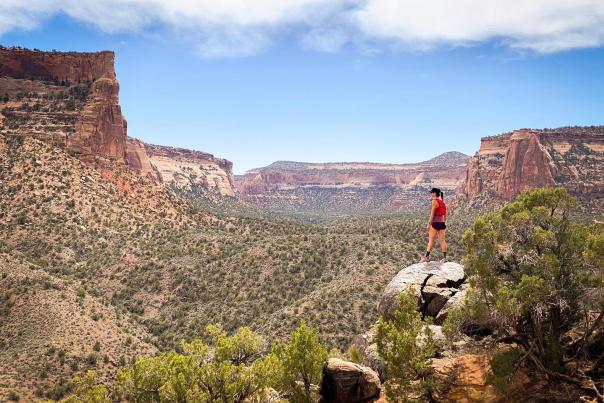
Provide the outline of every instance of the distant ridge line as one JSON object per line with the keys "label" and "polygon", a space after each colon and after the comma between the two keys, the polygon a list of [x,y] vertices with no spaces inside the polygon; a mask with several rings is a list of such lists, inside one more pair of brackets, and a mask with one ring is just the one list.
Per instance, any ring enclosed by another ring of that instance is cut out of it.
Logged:
{"label": "distant ridge line", "polygon": [[327,169],[337,169],[338,166],[353,165],[377,167],[385,167],[408,166],[424,164],[432,164],[453,163],[457,162],[461,163],[465,163],[469,155],[456,151],[445,152],[425,161],[416,162],[394,163],[364,162],[348,162],[344,161],[340,162],[307,162],[283,160],[276,161],[264,167],[251,169],[245,172],[249,173],[275,169],[288,170],[297,171],[319,166],[323,166]]}

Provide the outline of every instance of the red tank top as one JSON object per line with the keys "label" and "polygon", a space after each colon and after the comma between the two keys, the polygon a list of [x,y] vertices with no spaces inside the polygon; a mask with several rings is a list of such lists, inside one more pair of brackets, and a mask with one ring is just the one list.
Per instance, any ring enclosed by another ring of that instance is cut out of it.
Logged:
{"label": "red tank top", "polygon": [[434,215],[437,216],[445,216],[447,213],[446,205],[444,201],[440,199],[435,199],[438,204],[438,206],[435,211]]}

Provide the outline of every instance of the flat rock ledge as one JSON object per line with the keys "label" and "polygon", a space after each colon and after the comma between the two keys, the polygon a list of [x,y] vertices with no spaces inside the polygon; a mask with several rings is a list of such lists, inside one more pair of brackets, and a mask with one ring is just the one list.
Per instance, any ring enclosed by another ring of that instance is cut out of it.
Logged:
{"label": "flat rock ledge", "polygon": [[454,307],[454,303],[463,302],[463,296],[467,287],[464,283],[466,278],[462,264],[454,262],[429,262],[414,264],[403,269],[394,277],[386,287],[379,301],[378,310],[380,315],[387,320],[392,319],[394,313],[398,306],[398,300],[399,294],[408,288],[413,287],[418,298],[418,309],[424,317],[429,316],[435,318],[435,323],[441,324],[446,317],[446,312],[441,313],[446,306],[446,311]]}

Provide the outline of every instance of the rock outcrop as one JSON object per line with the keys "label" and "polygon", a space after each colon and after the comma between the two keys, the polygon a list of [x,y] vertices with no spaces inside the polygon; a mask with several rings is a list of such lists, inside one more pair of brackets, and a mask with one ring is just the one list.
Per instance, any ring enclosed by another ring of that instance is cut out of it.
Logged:
{"label": "rock outcrop", "polygon": [[435,376],[441,386],[436,401],[475,403],[510,401],[527,401],[526,389],[533,383],[522,369],[518,369],[513,376],[510,386],[506,393],[505,399],[498,395],[494,387],[488,383],[488,374],[492,372],[489,354],[464,354],[452,357],[440,358],[433,359],[433,365]]}
{"label": "rock outcrop", "polygon": [[109,51],[90,53],[64,52],[46,52],[16,48],[0,47],[0,93],[3,103],[0,115],[0,132],[12,135],[33,136],[63,148],[87,162],[103,160],[103,169],[111,169],[113,164],[125,164],[157,184],[172,185],[181,189],[208,192],[226,196],[234,196],[232,163],[203,152],[149,145],[127,136],[127,122],[122,114],[119,99],[119,87],[114,66],[114,53]]}
{"label": "rock outcrop", "polygon": [[[392,318],[395,311],[398,307],[398,298],[401,292],[411,287],[415,290],[418,300],[418,311],[422,312],[423,316],[434,318],[435,325],[430,325],[434,339],[438,345],[443,346],[446,341],[440,325],[444,322],[450,310],[461,305],[464,301],[468,286],[462,264],[453,262],[430,262],[415,264],[402,269],[390,282],[385,288],[378,302],[378,311],[381,317],[387,320]],[[354,343],[359,349],[363,358],[363,364],[371,368],[379,374],[381,380],[385,380],[384,363],[377,351],[375,327],[367,332],[356,337]]]}
{"label": "rock outcrop", "polygon": [[94,52],[47,52],[18,48],[0,46],[0,76],[18,79],[46,81],[64,85],[84,81],[92,82],[101,78],[115,79],[114,62],[114,53],[110,51]]}
{"label": "rock outcrop", "polygon": [[[433,316],[435,324],[426,324],[431,330],[439,353],[431,360],[434,371],[434,379],[437,383],[438,387],[432,398],[438,402],[493,402],[504,401],[487,379],[492,370],[491,358],[496,352],[512,347],[480,337],[473,338],[463,334],[458,340],[447,340],[440,326],[446,317],[450,309],[461,306],[469,286],[466,280],[463,268],[460,264],[452,262],[443,263],[432,262],[415,264],[401,270],[386,287],[379,301],[379,314],[386,320],[392,317],[400,293],[410,287],[416,289],[418,300],[418,309],[426,316]],[[382,383],[388,383],[387,375],[384,371],[385,364],[377,353],[376,332],[374,328],[364,334],[357,337],[354,342],[364,359],[363,363],[378,372]],[[511,401],[526,401],[525,391],[535,383],[519,368],[514,375],[506,396]],[[423,338],[419,336],[416,342],[421,345]],[[533,391],[533,397],[539,393]]]}
{"label": "rock outcrop", "polygon": [[79,154],[85,160],[100,157],[123,160],[126,151],[127,133],[127,126],[119,104],[119,85],[116,78],[113,52],[78,53],[74,52],[44,52],[15,48],[0,47],[0,93],[5,94],[10,102],[5,102],[4,120],[9,120],[8,129],[24,135],[36,135],[55,141],[57,136],[69,151]]}
{"label": "rock outcrop", "polygon": [[497,395],[493,386],[487,383],[487,375],[491,369],[488,355],[481,354],[479,355],[474,354],[470,354],[451,358],[445,358],[433,360],[434,371],[437,378],[446,390],[443,397],[449,401],[460,402],[493,402],[497,401]]}
{"label": "rock outcrop", "polygon": [[508,200],[517,194],[527,190],[543,187],[564,186],[572,193],[577,194],[604,195],[604,126],[593,127],[569,127],[543,130],[523,129],[501,135],[483,138],[478,152],[468,161],[463,193],[471,199],[483,194]]}
{"label": "rock outcrop", "polygon": [[412,210],[426,203],[426,189],[437,186],[452,196],[465,178],[467,156],[461,153],[449,152],[422,163],[410,164],[342,163],[309,163],[280,161],[263,168],[256,169],[235,177],[235,184],[240,197],[251,203],[280,209],[313,210],[345,212],[366,211],[393,211]]}
{"label": "rock outcrop", "polygon": [[390,282],[386,287],[379,301],[378,310],[380,315],[386,319],[392,318],[394,312],[398,307],[398,296],[405,290],[412,287],[418,296],[418,309],[424,316],[437,317],[449,300],[462,291],[462,287],[465,277],[463,266],[454,262],[429,262],[427,263],[418,263],[402,269]]}
{"label": "rock outcrop", "polygon": [[154,182],[160,182],[161,179],[151,163],[145,147],[145,143],[137,139],[129,137],[127,141],[127,145],[125,159],[127,165],[132,169],[139,172],[150,179]]}
{"label": "rock outcrop", "polygon": [[552,158],[549,153],[541,143],[537,134],[528,130],[520,130],[513,133],[510,137],[510,142],[503,161],[502,171],[496,183],[495,192],[503,198],[510,198],[515,195],[522,192],[533,188],[544,187],[551,187],[555,185],[554,177],[556,174],[556,169]]}
{"label": "rock outcrop", "polygon": [[122,115],[119,100],[119,85],[116,79],[103,77],[92,82],[89,96],[76,122],[74,135],[69,137],[67,143],[68,149],[82,155],[86,160],[98,156],[106,157],[122,161],[126,153],[127,135],[127,124]]}
{"label": "rock outcrop", "polygon": [[379,399],[381,392],[381,383],[377,373],[370,368],[361,365],[335,358],[330,358],[323,368],[323,373],[322,382],[320,390],[321,397],[320,402],[327,403],[351,403],[374,402]]}
{"label": "rock outcrop", "polygon": [[233,181],[232,164],[229,160],[217,158],[210,154],[198,151],[146,144],[145,149],[151,164],[160,182],[167,185],[171,185],[177,188],[195,192],[201,190],[213,192],[224,196],[235,197]]}

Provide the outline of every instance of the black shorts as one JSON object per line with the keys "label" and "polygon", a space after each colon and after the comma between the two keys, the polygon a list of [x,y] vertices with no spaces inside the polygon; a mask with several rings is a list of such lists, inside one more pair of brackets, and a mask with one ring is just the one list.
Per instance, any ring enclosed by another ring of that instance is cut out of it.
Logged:
{"label": "black shorts", "polygon": [[433,228],[437,230],[444,230],[446,229],[446,225],[445,222],[433,222],[432,225]]}

